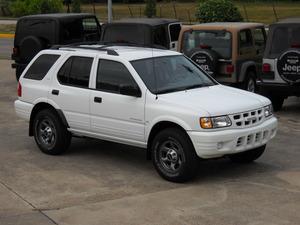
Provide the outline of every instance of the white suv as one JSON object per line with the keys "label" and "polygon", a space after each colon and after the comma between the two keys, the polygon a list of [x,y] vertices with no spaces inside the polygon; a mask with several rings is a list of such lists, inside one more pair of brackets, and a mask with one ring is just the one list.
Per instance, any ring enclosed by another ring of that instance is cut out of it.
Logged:
{"label": "white suv", "polygon": [[250,162],[261,156],[265,149],[266,143],[275,136],[277,128],[277,119],[273,116],[271,103],[267,98],[245,91],[221,85],[200,69],[197,65],[181,54],[173,51],[145,48],[118,46],[82,45],[41,51],[25,69],[19,81],[18,92],[19,99],[15,103],[15,108],[18,115],[29,121],[29,136],[33,135],[38,146],[44,153],[55,155],[64,152],[68,147],[73,136],[91,137],[146,148],[148,156],[152,158],[155,168],[162,177],[171,181],[182,182],[192,177],[196,172],[199,158],[205,159],[226,156],[236,162]]}

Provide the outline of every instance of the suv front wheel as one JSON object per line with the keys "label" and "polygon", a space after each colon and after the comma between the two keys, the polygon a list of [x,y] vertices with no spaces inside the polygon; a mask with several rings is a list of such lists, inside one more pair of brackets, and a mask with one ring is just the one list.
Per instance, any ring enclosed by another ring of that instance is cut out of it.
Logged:
{"label": "suv front wheel", "polygon": [[154,139],[152,145],[152,157],[154,166],[161,177],[167,180],[175,182],[183,182],[188,180],[194,177],[196,173],[197,169],[197,164],[198,158],[196,154],[193,146],[186,133],[181,130],[177,128],[169,128],[160,132]]}
{"label": "suv front wheel", "polygon": [[34,129],[34,137],[37,144],[41,151],[47,154],[52,155],[57,155],[62,153],[69,147],[71,140],[71,135],[70,133],[53,110],[46,109],[38,112],[34,119],[33,125]]}

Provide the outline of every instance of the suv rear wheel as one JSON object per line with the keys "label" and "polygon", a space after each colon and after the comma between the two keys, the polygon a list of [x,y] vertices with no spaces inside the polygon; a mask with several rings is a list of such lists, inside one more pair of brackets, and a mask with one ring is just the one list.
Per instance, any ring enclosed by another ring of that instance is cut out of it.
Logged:
{"label": "suv rear wheel", "polygon": [[266,147],[266,145],[263,145],[263,146],[250,150],[243,152],[235,154],[230,155],[227,157],[229,157],[231,161],[239,163],[250,163],[254,161],[260,157],[264,152]]}
{"label": "suv rear wheel", "polygon": [[152,145],[152,157],[154,166],[161,177],[167,180],[175,182],[183,182],[188,180],[194,177],[196,173],[197,169],[197,164],[198,158],[196,154],[193,146],[186,133],[181,130],[177,128],[169,128],[160,132],[154,139]]}
{"label": "suv rear wheel", "polygon": [[244,89],[250,92],[256,93],[255,92],[257,91],[256,84],[256,75],[254,71],[251,71],[247,72],[245,81],[244,82]]}
{"label": "suv rear wheel", "polygon": [[34,129],[34,137],[37,144],[41,151],[47,154],[53,155],[57,155],[62,153],[69,147],[71,140],[71,135],[70,133],[53,110],[46,109],[38,112],[34,119],[33,125]]}

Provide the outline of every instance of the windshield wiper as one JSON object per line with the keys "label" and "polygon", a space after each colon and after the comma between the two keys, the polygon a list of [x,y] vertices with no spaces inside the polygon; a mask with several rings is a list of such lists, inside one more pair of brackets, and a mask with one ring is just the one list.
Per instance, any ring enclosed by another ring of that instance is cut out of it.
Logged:
{"label": "windshield wiper", "polygon": [[214,84],[210,84],[204,83],[206,84],[196,84],[188,86],[182,87],[173,88],[162,90],[157,92],[156,94],[163,94],[172,92],[183,91],[191,89],[199,88],[204,87],[212,86]]}

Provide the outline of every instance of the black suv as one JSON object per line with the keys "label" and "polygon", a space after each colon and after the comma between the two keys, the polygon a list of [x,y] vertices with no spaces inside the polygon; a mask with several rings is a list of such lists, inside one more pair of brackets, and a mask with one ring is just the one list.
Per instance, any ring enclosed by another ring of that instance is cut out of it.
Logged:
{"label": "black suv", "polygon": [[16,77],[18,81],[21,74],[27,65],[36,54],[40,51],[51,47],[54,45],[65,45],[78,42],[95,41],[99,41],[101,36],[101,27],[95,15],[91,14],[79,13],[81,14],[46,14],[25,16],[20,18],[17,23],[12,58],[16,62],[12,64],[12,68],[16,68]]}
{"label": "black suv", "polygon": [[174,19],[152,18],[141,18],[137,19],[133,18],[124,19],[110,23],[104,24],[102,28],[102,32],[101,41],[104,43],[121,43],[134,44],[143,46],[154,47],[161,47],[172,50],[176,51],[177,47],[178,39],[181,28],[181,24],[178,20]]}
{"label": "black suv", "polygon": [[258,81],[259,88],[261,93],[266,96],[269,97],[272,102],[275,111],[280,110],[286,97],[291,96],[300,96],[300,18],[293,18],[291,19],[286,19],[271,25],[270,28],[263,60],[263,72]]}

